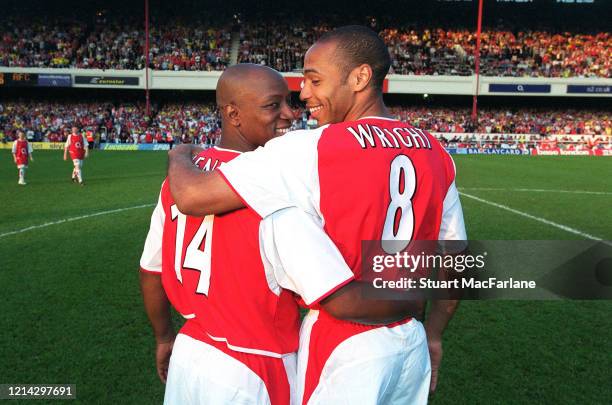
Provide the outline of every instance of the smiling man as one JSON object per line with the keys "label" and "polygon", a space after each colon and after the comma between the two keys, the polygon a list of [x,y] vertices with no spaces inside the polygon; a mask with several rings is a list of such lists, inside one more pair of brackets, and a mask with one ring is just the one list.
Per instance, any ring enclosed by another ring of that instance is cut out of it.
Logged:
{"label": "smiling man", "polygon": [[[292,132],[251,153],[244,154],[214,173],[202,174],[190,167],[190,150],[185,148],[171,154],[169,169],[170,188],[181,210],[198,215],[223,212],[241,207],[246,203],[263,217],[287,207],[296,206],[318,218],[357,278],[361,276],[361,245],[364,240],[394,241],[404,247],[412,240],[465,240],[466,236],[461,206],[455,184],[455,167],[449,155],[431,135],[406,123],[391,119],[382,99],[382,84],[390,65],[390,57],[383,41],[369,28],[358,26],[346,26],[325,34],[306,53],[304,67],[304,85],[300,96],[321,126],[316,130]],[[423,403],[427,401],[428,388],[435,389],[435,373],[440,362],[442,333],[456,308],[457,301],[435,301],[432,305],[427,323],[427,338],[422,324],[407,314],[400,321],[383,325],[363,325],[368,320],[357,317],[338,320],[324,307],[314,305],[302,324],[298,362],[298,390],[304,404],[347,403],[373,404],[382,403]],[[377,301],[360,303],[375,306]],[[428,355],[428,342],[432,364]]]}
{"label": "smiling man", "polygon": [[[140,264],[140,280],[145,305],[156,339],[156,364],[159,377],[166,385],[164,403],[169,404],[210,403],[234,403],[288,405],[295,394],[296,354],[298,347],[299,313],[292,291],[301,295],[307,303],[315,302],[354,278],[337,249],[316,223],[305,214],[296,210],[284,210],[264,220],[251,210],[243,209],[226,215],[199,217],[187,216],[179,211],[170,194],[168,183],[164,182],[152,218]],[[286,101],[289,91],[282,76],[270,68],[253,65],[238,65],[225,71],[217,86],[217,102],[222,115],[223,134],[220,145],[198,153],[192,164],[200,170],[208,171],[287,132],[293,115]],[[176,338],[172,327],[168,300],[186,320]],[[289,240],[295,240],[308,257],[279,261],[276,256],[292,257],[284,251],[290,249]]]}

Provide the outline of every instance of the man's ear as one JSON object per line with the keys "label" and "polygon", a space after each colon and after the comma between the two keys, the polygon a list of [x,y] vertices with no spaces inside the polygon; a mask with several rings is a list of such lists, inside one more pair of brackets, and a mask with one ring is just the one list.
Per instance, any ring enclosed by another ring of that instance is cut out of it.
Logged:
{"label": "man's ear", "polygon": [[225,115],[229,122],[232,126],[239,127],[240,125],[240,112],[239,108],[235,105],[231,103],[224,106],[224,111]]}
{"label": "man's ear", "polygon": [[362,91],[367,88],[372,79],[373,73],[371,66],[367,64],[362,64],[351,71],[349,78],[349,82],[353,91],[358,92]]}

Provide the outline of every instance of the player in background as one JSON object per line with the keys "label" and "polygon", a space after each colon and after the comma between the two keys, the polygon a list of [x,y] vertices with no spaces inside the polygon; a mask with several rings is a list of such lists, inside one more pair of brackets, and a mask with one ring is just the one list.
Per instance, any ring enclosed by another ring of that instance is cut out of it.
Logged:
{"label": "player in background", "polygon": [[17,166],[18,172],[18,185],[26,185],[25,176],[26,170],[28,167],[29,160],[34,161],[32,154],[33,150],[32,147],[27,140],[25,134],[22,130],[18,130],[18,139],[14,141],[12,148],[12,152],[14,161]]}
{"label": "player in background", "polygon": [[89,127],[86,131],[86,137],[88,144],[88,148],[86,149],[90,149],[94,148],[95,144],[95,138],[93,130],[90,128]]}
{"label": "player in background", "polygon": [[[310,131],[297,131],[268,143],[265,148],[242,155],[213,173],[202,174],[190,167],[191,149],[183,146],[170,155],[169,172],[170,188],[180,209],[191,215],[221,213],[247,204],[263,216],[288,206],[297,205],[309,214],[318,216],[359,280],[361,269],[361,241],[366,240],[465,240],[466,236],[461,206],[455,184],[455,167],[449,155],[430,134],[391,118],[383,102],[382,86],[390,65],[390,57],[383,41],[372,31],[364,27],[350,26],[337,29],[323,36],[307,52],[304,65],[304,85],[300,95],[321,127]],[[454,312],[458,301],[432,301],[426,324],[427,338],[419,322],[409,318],[385,327],[371,327],[336,321],[323,308],[309,312],[302,327],[298,365],[303,403],[322,404],[342,402],[368,403],[423,403],[427,401],[427,392],[435,390],[437,371],[442,355],[441,340],[443,331]],[[430,360],[433,374],[430,382]]]}
{"label": "player in background", "polygon": [[[292,290],[306,303],[312,305],[339,291],[344,292],[335,299],[327,299],[325,307],[338,306],[350,308],[349,303],[359,301],[359,291],[351,282],[354,277],[336,247],[325,234],[316,219],[295,208],[283,209],[263,219],[248,208],[220,216],[186,217],[177,210],[169,191],[168,183],[164,181],[141,260],[141,283],[146,309],[157,340],[156,362],[160,378],[167,382],[165,398],[166,403],[185,403],[191,400],[207,403],[289,403],[292,382],[296,379],[295,353],[298,347],[299,316]],[[193,161],[201,170],[213,170],[221,164],[288,131],[293,115],[286,102],[289,91],[281,75],[269,68],[256,65],[240,64],[227,69],[220,78],[217,88],[217,102],[223,115],[221,145],[199,153]],[[167,299],[187,320],[175,341],[168,308]],[[389,315],[387,308],[370,305],[361,316],[385,320]]]}
{"label": "player in background", "polygon": [[89,149],[89,144],[86,138],[78,131],[78,127],[73,126],[70,135],[68,135],[64,148],[64,160],[67,160],[67,154],[69,153],[74,165],[71,178],[73,182],[78,182],[80,185],[84,185],[82,171],[84,159],[88,157]]}

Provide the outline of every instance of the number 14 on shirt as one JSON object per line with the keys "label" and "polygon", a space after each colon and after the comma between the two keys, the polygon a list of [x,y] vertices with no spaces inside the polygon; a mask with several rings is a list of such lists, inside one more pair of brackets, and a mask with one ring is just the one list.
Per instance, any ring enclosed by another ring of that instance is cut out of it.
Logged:
{"label": "number 14 on shirt", "polygon": [[[201,272],[195,293],[207,295],[210,283],[211,265],[211,245],[214,219],[214,215],[210,215],[206,216],[192,239],[189,243],[185,252],[185,257],[182,259],[182,252],[184,241],[185,230],[187,217],[179,211],[176,205],[171,205],[171,217],[172,221],[177,221],[175,256],[174,266],[177,278],[181,284],[183,283],[181,271],[183,269],[195,270]],[[203,240],[204,242],[204,249],[200,250]]]}

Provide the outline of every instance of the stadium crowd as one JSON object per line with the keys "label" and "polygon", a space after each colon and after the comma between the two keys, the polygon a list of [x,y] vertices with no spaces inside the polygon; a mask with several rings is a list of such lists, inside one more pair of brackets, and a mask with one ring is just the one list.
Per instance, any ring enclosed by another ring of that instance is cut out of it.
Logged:
{"label": "stadium crowd", "polygon": [[[0,27],[0,66],[23,67],[126,69],[141,69],[145,66],[144,47],[144,34],[141,21],[103,20],[91,25],[67,19],[29,20],[22,18],[9,18]],[[513,31],[501,30],[483,30],[481,44],[481,74],[491,76],[583,77],[611,77],[612,53],[612,35],[608,32],[589,34],[522,30]],[[476,37],[473,31],[459,29],[387,27],[379,30],[393,57],[391,73],[407,75],[472,75],[475,69],[474,56]],[[162,24],[151,24],[150,67],[157,70],[223,70],[230,62],[232,32],[231,25],[204,21],[183,22],[179,20],[169,20]],[[284,23],[261,22],[257,23],[243,23],[239,28],[240,42],[237,61],[265,64],[281,71],[300,70],[305,50],[322,34],[331,28],[331,24]]]}
{"label": "stadium crowd", "polygon": [[[520,31],[516,32],[486,30],[481,35],[481,74],[488,76],[578,77],[610,77],[612,64],[612,36],[608,33],[601,33],[594,35],[575,34],[567,32],[555,34],[538,31]],[[475,70],[474,56],[476,44],[476,36],[472,31],[435,29],[411,30],[385,29],[380,33],[389,46],[390,51],[394,58],[392,72],[398,74],[433,75],[471,75]]]}
{"label": "stadium crowd", "polygon": [[153,107],[151,120],[146,116],[144,103],[124,103],[117,105],[107,103],[24,102],[1,102],[0,107],[0,141],[6,142],[16,140],[17,130],[23,130],[28,140],[35,141],[64,142],[73,125],[80,128],[91,137],[96,145],[101,142],[122,143],[161,143],[172,142],[216,144],[220,136],[220,125],[216,109],[213,105],[168,103],[161,108]]}
{"label": "stadium crowd", "polygon": [[503,108],[485,108],[479,110],[478,125],[475,125],[471,118],[471,112],[470,108],[426,107],[412,107],[396,106],[391,108],[391,113],[399,119],[431,132],[462,133],[470,133],[474,132],[495,134],[504,133],[549,135],[553,134],[580,135],[599,135],[612,136],[612,115],[609,111],[577,110],[563,110],[526,108],[507,109]]}
{"label": "stadium crowd", "polygon": [[[0,29],[0,66],[15,67],[116,69],[136,70],[145,68],[146,60],[144,53],[144,33],[141,22],[128,21],[122,22],[112,22],[100,21],[90,26],[83,23],[64,19],[54,19],[47,21],[28,20],[13,18],[6,21]],[[187,25],[177,21],[169,21],[158,28],[152,26],[150,34],[150,67],[157,70],[224,70],[229,62],[231,31],[214,25],[195,22]]]}
{"label": "stadium crowd", "polygon": [[224,70],[230,62],[231,30],[223,28],[218,28],[208,23],[202,22],[186,25],[179,22],[174,22],[169,29],[160,28],[152,31],[150,54],[150,67],[156,70],[188,70],[201,71]]}
{"label": "stadium crowd", "polygon": [[328,26],[323,25],[306,28],[305,24],[301,23],[295,24],[279,24],[273,25],[261,23],[242,26],[238,63],[253,63],[266,65],[280,71],[285,72],[301,69],[304,55],[310,45],[315,42],[317,38],[330,29]]}
{"label": "stadium crowd", "polygon": [[[110,103],[28,102],[10,101],[0,103],[0,141],[11,141],[15,139],[17,130],[24,130],[28,139],[34,141],[64,141],[72,126],[76,125],[91,136],[95,144],[102,142],[127,143],[191,143],[213,145],[219,141],[221,130],[217,109],[214,104],[196,103],[167,103],[161,106],[153,106],[151,118],[146,117],[144,103],[122,103],[114,105]],[[545,139],[549,135],[581,135],[586,137],[581,142],[586,145],[591,138],[599,138],[605,143],[612,143],[612,114],[604,110],[560,110],[524,108],[515,109],[491,108],[480,110],[477,127],[472,121],[469,108],[448,107],[396,106],[389,109],[395,117],[430,132],[452,134],[450,139],[464,134],[479,133],[491,135],[491,141],[503,139],[496,135],[521,134],[529,136],[531,140]],[[302,119],[295,122],[297,127],[313,124],[304,113]]]}
{"label": "stadium crowd", "polygon": [[[612,62],[612,37],[609,32],[593,35],[576,34],[565,32],[556,34],[540,31],[520,31],[516,32],[487,30],[481,34],[481,74],[489,76],[578,77],[610,77]],[[412,29],[385,28],[379,32],[387,44],[394,61],[390,73],[406,75],[472,75],[475,70],[474,54],[476,43],[476,33],[466,30],[452,30],[437,28]],[[241,32],[241,44],[239,62],[261,63],[282,71],[300,70],[302,66],[303,55],[314,40],[331,28],[327,25],[309,26],[303,23],[291,25],[262,23],[244,26]]]}

